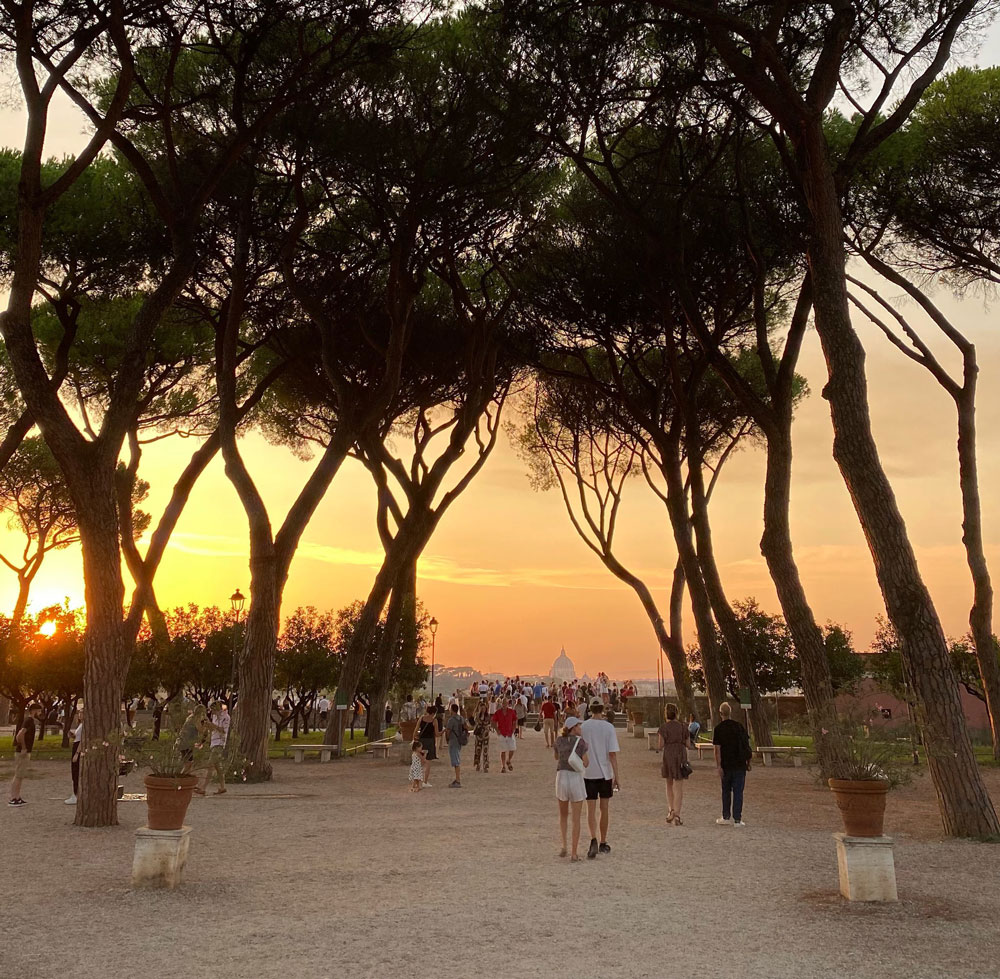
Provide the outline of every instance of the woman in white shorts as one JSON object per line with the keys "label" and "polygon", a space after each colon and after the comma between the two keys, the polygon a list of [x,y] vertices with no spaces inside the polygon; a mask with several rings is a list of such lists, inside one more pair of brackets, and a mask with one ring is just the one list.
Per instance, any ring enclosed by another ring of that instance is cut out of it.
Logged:
{"label": "woman in white shorts", "polygon": [[577,852],[581,827],[582,805],[587,796],[583,772],[574,770],[569,761],[571,753],[579,756],[585,766],[589,763],[587,742],[578,734],[580,719],[572,715],[567,717],[554,746],[554,754],[557,762],[556,777],[556,797],[558,801],[562,846],[559,857],[567,856],[567,838],[568,820],[571,804],[573,820],[572,832],[571,861],[576,862],[580,859]]}

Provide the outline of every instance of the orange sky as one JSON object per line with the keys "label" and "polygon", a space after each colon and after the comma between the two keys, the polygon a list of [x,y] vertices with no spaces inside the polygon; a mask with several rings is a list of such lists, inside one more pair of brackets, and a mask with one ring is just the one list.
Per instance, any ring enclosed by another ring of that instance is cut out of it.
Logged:
{"label": "orange sky", "polygon": [[[441,624],[437,637],[438,662],[506,672],[546,672],[563,644],[579,672],[603,669],[614,677],[655,676],[656,643],[634,593],[613,579],[574,534],[556,492],[538,493],[529,488],[523,465],[504,441],[479,477],[449,511],[420,564],[420,596]],[[920,565],[949,634],[964,632],[972,592],[962,550],[953,404],[922,369],[899,356],[873,329],[858,321],[867,346],[873,420],[882,457],[904,513]],[[849,499],[832,459],[829,411],[819,395],[826,375],[816,336],[810,332],[799,365],[813,393],[799,411],[794,434],[793,539],[805,585],[818,619],[838,621],[853,630],[858,644],[867,644],[882,606],[868,553]],[[366,594],[381,556],[374,524],[374,490],[368,475],[353,462],[342,470],[307,531],[285,592],[285,612],[302,603],[335,609]],[[234,588],[248,589],[246,520],[218,460],[201,479],[168,550],[156,583],[161,604],[226,604]],[[756,596],[766,609],[779,610],[758,546],[761,527],[763,456],[758,450],[734,455],[712,501],[713,529],[723,580],[731,599]],[[934,297],[977,344],[981,374],[978,416],[980,473],[988,554],[995,576],[1000,577],[1000,384],[1000,338],[996,313],[975,296],[958,301],[942,290]],[[638,479],[625,491],[618,556],[654,587],[664,603],[675,556],[662,506]],[[305,477],[307,465],[251,435],[243,446],[276,525]],[[151,483],[149,507],[156,518],[194,444],[175,438],[147,448],[141,475]],[[32,607],[69,597],[72,603],[82,603],[79,552],[73,549],[49,556],[33,590]],[[81,127],[67,108],[60,107],[50,133],[51,152],[67,151],[78,143]],[[0,109],[0,143],[17,144],[22,126],[17,111]],[[0,607],[10,608],[15,594],[13,574],[0,574]],[[0,531],[2,548],[21,547],[11,535]],[[988,52],[1000,52],[1000,31],[994,31]],[[694,639],[688,619],[685,640]]]}

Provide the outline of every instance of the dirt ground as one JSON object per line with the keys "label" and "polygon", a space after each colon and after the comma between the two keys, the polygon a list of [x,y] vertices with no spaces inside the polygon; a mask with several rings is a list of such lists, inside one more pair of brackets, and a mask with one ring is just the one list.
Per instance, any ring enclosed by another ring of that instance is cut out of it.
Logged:
{"label": "dirt ground", "polygon": [[[808,768],[756,767],[748,777],[744,830],[716,826],[719,787],[710,762],[695,759],[680,828],[666,825],[658,758],[643,742],[622,736],[622,792],[612,800],[611,853],[575,864],[559,859],[553,764],[539,733],[528,732],[511,774],[474,772],[471,746],[465,750],[464,789],[449,790],[450,773],[440,761],[434,764],[431,789],[412,795],[402,765],[361,757],[328,764],[277,762],[271,784],[235,786],[225,797],[194,799],[187,821],[194,829],[185,884],[177,892],[132,891],[129,880],[135,828],[145,823],[144,802],[122,802],[119,828],[88,831],[72,827],[68,763],[38,763],[23,792],[29,806],[0,809],[0,888],[5,896],[0,933],[0,979],[121,979],[125,977],[309,979],[424,976],[431,970],[464,979],[479,975],[617,977],[760,977],[768,979],[903,975],[916,979],[996,979],[1000,974],[1000,847],[942,839],[931,783],[926,777],[890,796],[886,830],[897,838],[898,905],[852,905],[839,898],[833,832],[840,828],[829,790],[818,788]],[[1000,771],[986,773],[993,798],[1000,803]],[[0,777],[10,777],[10,760],[0,761]],[[126,791],[139,791],[140,780],[132,775]]]}

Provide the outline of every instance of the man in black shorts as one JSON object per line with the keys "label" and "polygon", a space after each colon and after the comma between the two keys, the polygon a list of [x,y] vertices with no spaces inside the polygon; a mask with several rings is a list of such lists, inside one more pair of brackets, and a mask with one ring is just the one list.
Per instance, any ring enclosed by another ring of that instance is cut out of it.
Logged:
{"label": "man in black shorts", "polygon": [[[584,772],[588,813],[588,820],[591,836],[588,858],[593,859],[599,853],[609,853],[611,849],[607,841],[609,818],[609,801],[615,789],[620,788],[618,762],[619,744],[614,726],[605,719],[605,709],[602,699],[594,697],[590,705],[590,717],[581,726],[581,735],[588,746],[589,763]],[[600,844],[597,839],[598,831],[597,810],[598,800],[600,804]]]}

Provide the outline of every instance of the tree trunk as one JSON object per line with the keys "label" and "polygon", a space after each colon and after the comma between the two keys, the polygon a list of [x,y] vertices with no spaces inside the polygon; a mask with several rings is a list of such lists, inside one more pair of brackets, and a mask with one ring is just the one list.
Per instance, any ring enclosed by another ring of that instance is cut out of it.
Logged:
{"label": "tree trunk", "polygon": [[18,592],[15,604],[11,616],[11,629],[16,628],[22,620],[26,610],[32,579],[26,575],[18,573]]}
{"label": "tree trunk", "polygon": [[96,464],[88,475],[92,489],[88,499],[79,500],[79,492],[74,492],[75,503],[86,504],[78,507],[87,611],[87,624],[84,639],[85,666],[83,699],[86,705],[88,737],[81,758],[79,801],[75,813],[75,825],[92,827],[117,825],[117,816],[118,738],[121,729],[120,710],[124,680],[128,665],[123,630],[124,583],[122,578],[115,501],[113,469],[103,474]]}
{"label": "tree trunk", "polygon": [[404,627],[408,620],[414,620],[416,608],[416,565],[411,565],[405,569],[393,587],[374,671],[375,683],[370,699],[371,706],[367,729],[370,740],[377,740],[381,735],[384,718],[384,708],[391,682],[392,666]]}
{"label": "tree trunk", "polygon": [[[338,684],[338,694],[343,691],[351,702],[357,691],[357,686],[364,668],[364,660],[376,627],[391,593],[394,583],[408,567],[415,567],[419,556],[433,532],[439,515],[424,507],[418,513],[415,508],[421,505],[415,502],[387,551],[380,569],[355,628]],[[338,719],[333,711],[324,738],[325,743],[337,745]]]}
{"label": "tree trunk", "polygon": [[966,375],[966,383],[958,404],[958,451],[963,510],[963,539],[974,588],[974,599],[969,617],[970,625],[990,720],[994,758],[1000,758],[1000,664],[996,639],[993,632],[993,591],[983,540],[976,443],[975,398],[977,369],[974,363]]}
{"label": "tree trunk", "polygon": [[829,662],[822,633],[816,622],[806,596],[793,553],[789,518],[792,466],[791,409],[782,407],[781,421],[773,430],[767,432],[767,451],[764,505],[764,529],[760,545],[800,662],[802,683],[820,769],[824,777],[829,777],[837,760],[844,758],[845,748],[837,717]]}
{"label": "tree trunk", "polygon": [[[683,601],[686,580],[682,562],[678,559],[673,572],[669,602],[669,637],[673,656],[682,667],[680,680],[675,672],[674,679],[681,708],[698,720],[706,730],[711,724],[711,717],[702,719],[699,715],[686,653],[684,648],[682,623]],[[668,655],[672,668],[675,660]]]}
{"label": "tree trunk", "polygon": [[823,392],[830,405],[834,431],[834,456],[853,500],[870,549],[889,617],[900,638],[904,669],[913,692],[945,831],[950,835],[976,837],[1000,835],[1000,824],[976,763],[943,630],[917,564],[900,511],[878,455],[870,421],[864,350],[852,327],[846,287],[843,225],[839,196],[829,159],[820,117],[803,124],[801,149],[805,154],[804,187],[812,219],[808,257],[814,289],[815,322],[828,368],[828,381]]}
{"label": "tree trunk", "polygon": [[251,559],[250,607],[245,622],[244,642],[240,650],[238,666],[238,682],[239,698],[234,719],[239,739],[238,743],[247,780],[256,782],[270,779],[272,771],[268,756],[276,647],[280,621],[280,589],[274,545],[254,542],[251,536]]}
{"label": "tree trunk", "polygon": [[710,713],[714,723],[719,706],[728,699],[710,601],[691,536],[691,523],[680,465],[679,448],[673,439],[659,446],[663,473],[667,486],[667,508],[680,564],[683,570],[693,611],[705,678]]}
{"label": "tree trunk", "polygon": [[715,558],[702,476],[702,460],[699,452],[694,450],[689,439],[688,453],[693,522],[695,534],[697,557],[711,605],[725,642],[740,686],[749,692],[751,709],[749,721],[756,745],[769,747],[772,743],[768,709],[759,693],[754,670],[753,658],[746,646],[739,622],[728,601]]}

